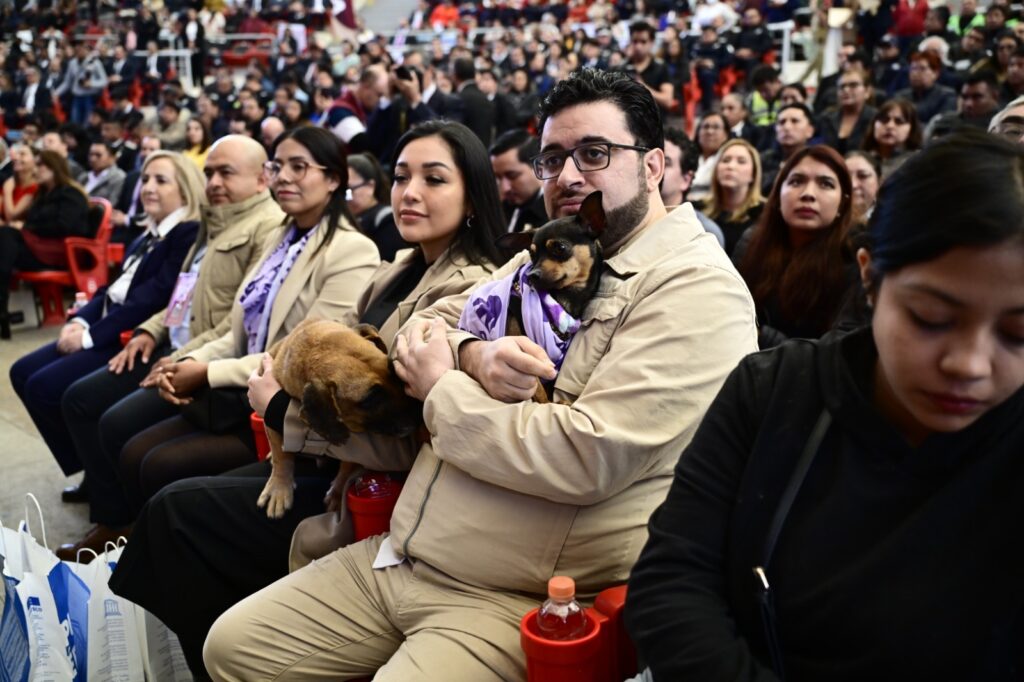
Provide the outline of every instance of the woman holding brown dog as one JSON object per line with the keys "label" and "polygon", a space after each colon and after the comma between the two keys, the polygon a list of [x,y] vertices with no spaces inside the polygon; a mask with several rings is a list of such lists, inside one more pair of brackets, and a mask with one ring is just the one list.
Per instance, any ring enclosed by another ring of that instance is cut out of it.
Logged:
{"label": "woman holding brown dog", "polygon": [[[311,460],[298,459],[294,505],[282,519],[271,520],[255,504],[270,472],[269,463],[253,464],[222,476],[181,481],[165,488],[144,506],[130,543],[111,582],[112,588],[154,612],[179,635],[193,671],[204,672],[201,655],[205,635],[216,617],[230,606],[287,573],[289,544],[296,525],[303,519],[336,507],[340,486],[331,489],[332,467],[317,468]],[[505,227],[487,152],[475,135],[460,123],[430,122],[415,127],[398,141],[391,204],[401,236],[416,247],[398,252],[394,262],[382,264],[360,296],[355,311],[340,319],[349,324],[368,323],[379,327],[382,339],[389,347],[398,329],[414,312],[426,308],[442,297],[467,290],[504,260],[493,244]],[[279,389],[270,371],[260,380],[250,382],[253,406],[273,428],[294,436],[295,405]],[[355,448],[370,442],[357,433],[348,443]]]}

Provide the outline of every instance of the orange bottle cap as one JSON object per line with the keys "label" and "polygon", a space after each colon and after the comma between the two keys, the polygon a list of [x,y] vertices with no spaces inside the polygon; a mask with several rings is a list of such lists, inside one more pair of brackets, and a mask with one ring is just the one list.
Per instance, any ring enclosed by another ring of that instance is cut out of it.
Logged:
{"label": "orange bottle cap", "polygon": [[556,576],[549,579],[548,586],[548,594],[549,598],[558,599],[570,599],[574,597],[575,593],[575,583],[572,577],[564,576]]}

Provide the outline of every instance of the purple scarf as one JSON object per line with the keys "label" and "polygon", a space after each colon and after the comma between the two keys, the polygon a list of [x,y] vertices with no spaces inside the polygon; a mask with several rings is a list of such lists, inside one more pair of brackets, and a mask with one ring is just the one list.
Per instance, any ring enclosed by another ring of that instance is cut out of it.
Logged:
{"label": "purple scarf", "polygon": [[526,336],[543,348],[558,370],[561,366],[574,334],[578,331],[581,325],[580,321],[572,317],[548,293],[535,290],[527,283],[527,274],[531,266],[528,262],[508,277],[481,285],[472,292],[459,320],[458,328],[468,332],[483,340],[494,340],[505,335],[509,303],[513,295],[521,297],[521,312]]}
{"label": "purple scarf", "polygon": [[311,229],[293,244],[296,229],[293,224],[273,252],[261,265],[259,270],[246,285],[240,297],[239,302],[243,309],[243,324],[246,334],[249,354],[264,352],[266,346],[270,314],[274,300],[281,285],[302,252],[316,228]]}

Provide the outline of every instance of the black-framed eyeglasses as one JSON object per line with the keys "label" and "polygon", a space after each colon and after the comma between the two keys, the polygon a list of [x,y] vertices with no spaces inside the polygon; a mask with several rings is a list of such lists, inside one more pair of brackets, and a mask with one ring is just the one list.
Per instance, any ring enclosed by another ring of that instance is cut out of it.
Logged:
{"label": "black-framed eyeglasses", "polygon": [[374,181],[370,180],[364,180],[364,181],[349,186],[348,188],[350,191],[364,187],[369,185]]}
{"label": "black-framed eyeglasses", "polygon": [[287,168],[293,180],[297,182],[303,179],[311,167],[323,170],[327,170],[326,166],[315,164],[299,159],[293,159],[284,162],[276,161],[269,161],[264,163],[263,167],[270,178],[275,178],[281,173],[282,169]]}
{"label": "black-framed eyeglasses", "polygon": [[576,167],[581,173],[599,171],[607,168],[610,164],[611,150],[616,148],[647,153],[651,148],[607,142],[590,142],[565,150],[555,150],[539,154],[531,159],[531,164],[537,179],[544,180],[558,177],[563,170],[566,158],[571,157]]}

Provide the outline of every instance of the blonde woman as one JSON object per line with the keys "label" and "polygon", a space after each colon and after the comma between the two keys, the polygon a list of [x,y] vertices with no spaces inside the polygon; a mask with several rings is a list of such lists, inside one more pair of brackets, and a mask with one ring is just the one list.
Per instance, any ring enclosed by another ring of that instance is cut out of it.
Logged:
{"label": "blonde woman", "polygon": [[145,232],[129,246],[121,275],[107,287],[100,288],[93,297],[61,330],[58,340],[22,357],[10,369],[11,383],[62,469],[70,474],[81,468],[61,411],[61,397],[70,384],[107,363],[120,349],[119,338],[121,331],[135,327],[166,306],[176,283],[183,262],[195,239],[199,226],[200,211],[206,202],[202,177],[195,165],[176,152],[158,151],[148,155],[141,174],[141,199],[149,221]]}
{"label": "blonde woman", "polygon": [[720,226],[725,237],[725,249],[730,255],[743,233],[759,219],[765,201],[760,192],[762,173],[759,155],[750,143],[742,139],[731,139],[720,148],[718,161],[713,170],[710,196],[702,207],[703,212]]}

